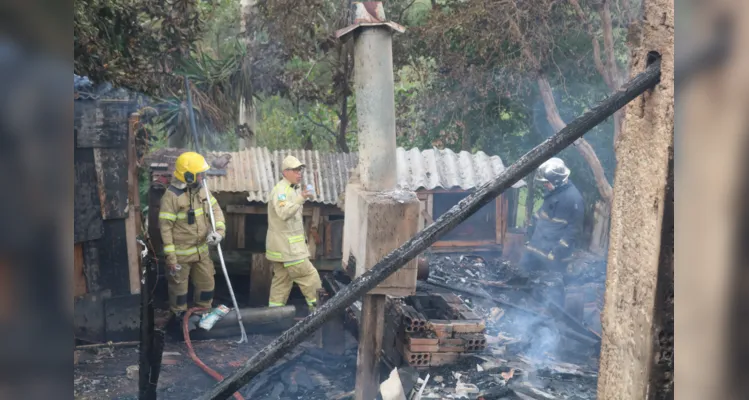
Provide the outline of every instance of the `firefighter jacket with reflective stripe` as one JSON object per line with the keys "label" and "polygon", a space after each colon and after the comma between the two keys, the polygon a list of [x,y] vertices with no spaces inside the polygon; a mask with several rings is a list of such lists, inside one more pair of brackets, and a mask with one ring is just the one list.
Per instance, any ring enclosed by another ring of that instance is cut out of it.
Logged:
{"label": "firefighter jacket with reflective stripe", "polygon": [[[172,183],[161,198],[159,217],[160,230],[164,247],[164,251],[168,264],[197,262],[204,256],[208,256],[208,246],[206,242],[206,237],[212,230],[209,209],[209,203],[206,199],[205,189],[201,187],[195,188],[188,188],[182,183],[173,179]],[[223,213],[215,197],[211,196],[210,207],[212,207],[216,224],[216,230],[223,238],[225,235],[225,221]],[[188,219],[191,208],[195,214],[194,223],[190,225]]]}
{"label": "firefighter jacket with reflective stripe", "polygon": [[534,215],[535,227],[530,241],[526,247],[530,250],[536,252],[552,260],[562,260],[570,256],[573,248],[582,230],[584,215],[584,204],[582,196],[573,183],[567,183],[545,194],[542,206]]}
{"label": "firefighter jacket with reflective stripe", "polygon": [[266,258],[271,261],[289,263],[309,258],[309,254],[306,242],[303,220],[302,211],[305,200],[301,194],[298,187],[294,187],[289,181],[284,178],[274,187],[268,200],[268,229],[266,239]]}

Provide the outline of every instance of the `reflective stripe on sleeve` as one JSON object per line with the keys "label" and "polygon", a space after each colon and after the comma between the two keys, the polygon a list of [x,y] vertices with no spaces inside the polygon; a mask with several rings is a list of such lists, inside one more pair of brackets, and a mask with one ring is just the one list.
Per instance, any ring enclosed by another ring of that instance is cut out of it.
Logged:
{"label": "reflective stripe on sleeve", "polygon": [[164,212],[160,212],[159,215],[159,219],[163,219],[172,221],[176,221],[178,217],[178,216],[172,213]]}

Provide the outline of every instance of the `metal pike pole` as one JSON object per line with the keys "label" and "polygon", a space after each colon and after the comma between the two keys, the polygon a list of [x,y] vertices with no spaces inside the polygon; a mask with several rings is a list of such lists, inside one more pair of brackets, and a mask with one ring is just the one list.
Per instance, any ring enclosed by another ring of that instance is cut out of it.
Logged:
{"label": "metal pike pole", "polygon": [[[238,321],[241,332],[241,337],[238,343],[248,342],[247,336],[243,324],[241,315],[225,264],[221,244],[217,243],[217,249],[222,269],[231,297]],[[191,97],[191,92],[188,78],[185,76],[186,97],[191,129],[196,150],[199,154],[199,144],[194,114]],[[207,176],[203,176],[203,186],[205,190],[207,200],[209,204],[209,213],[213,231],[216,231],[215,219],[211,203],[212,197],[209,190]]]}

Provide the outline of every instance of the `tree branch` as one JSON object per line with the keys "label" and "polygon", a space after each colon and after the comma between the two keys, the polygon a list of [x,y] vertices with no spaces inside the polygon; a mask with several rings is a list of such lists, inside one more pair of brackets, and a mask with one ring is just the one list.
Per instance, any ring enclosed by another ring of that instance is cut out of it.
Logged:
{"label": "tree branch", "polygon": [[610,0],[603,0],[603,4],[599,9],[599,13],[601,17],[602,25],[605,56],[607,70],[609,74],[609,78],[615,87],[611,90],[616,90],[622,83],[615,55],[612,19],[610,9]]}
{"label": "tree branch", "polygon": [[584,26],[591,38],[593,53],[593,59],[596,69],[602,77],[610,90],[615,90],[617,89],[606,70],[601,57],[601,50],[597,35],[593,31],[592,27],[581,6],[578,0],[570,0],[570,3],[575,10],[579,20]]}
{"label": "tree branch", "polygon": [[[613,30],[609,0],[603,0],[603,5],[598,7],[598,11],[601,18],[604,41],[605,58],[606,64],[602,61],[600,44],[596,35],[578,0],[569,0],[574,8],[579,19],[584,25],[591,38],[593,49],[593,58],[596,69],[602,77],[611,91],[617,90],[621,84],[623,77],[620,72],[616,62],[614,45]],[[622,128],[624,115],[622,110],[618,110],[613,116],[614,122],[614,143],[616,143]]]}
{"label": "tree branch", "polygon": [[411,2],[403,9],[399,15],[397,22],[402,23],[403,23],[403,17],[405,13],[409,8],[415,4],[416,0],[411,0]]}
{"label": "tree branch", "polygon": [[313,124],[324,129],[331,134],[334,138],[337,137],[336,133],[327,126],[319,122],[314,121],[307,113],[303,114],[303,116],[309,121]]}
{"label": "tree branch", "polygon": [[[577,142],[576,148],[589,165],[593,173],[600,196],[609,205],[613,197],[613,190],[606,177],[603,167],[592,146],[584,139],[581,138]],[[548,80],[544,75],[540,74],[537,79],[538,85],[545,108],[547,119],[555,132],[560,131],[566,127],[566,124],[561,117],[553,97],[553,92]]]}

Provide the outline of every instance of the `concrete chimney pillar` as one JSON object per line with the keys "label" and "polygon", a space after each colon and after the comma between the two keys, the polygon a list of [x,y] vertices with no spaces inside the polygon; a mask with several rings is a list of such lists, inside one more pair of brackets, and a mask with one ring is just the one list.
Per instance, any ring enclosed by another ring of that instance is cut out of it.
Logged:
{"label": "concrete chimney pillar", "polygon": [[396,146],[393,67],[392,60],[392,29],[387,26],[362,27],[355,33],[354,56],[355,69],[354,82],[358,118],[359,160],[360,182],[366,191],[384,191],[393,190],[396,185]]}
{"label": "concrete chimney pillar", "polygon": [[[351,274],[358,277],[365,273],[390,252],[409,240],[417,232],[420,206],[416,193],[396,190],[396,152],[394,92],[394,78],[392,60],[392,36],[394,31],[403,32],[404,27],[386,20],[381,2],[355,3],[355,24],[336,32],[337,37],[352,35],[354,42],[354,86],[357,108],[359,149],[358,182],[350,181],[346,188],[345,215],[343,246],[343,267]],[[379,393],[379,371],[384,332],[386,296],[407,296],[415,293],[416,279],[416,260],[413,260],[365,295],[362,302],[355,396],[355,400],[372,400]]]}

